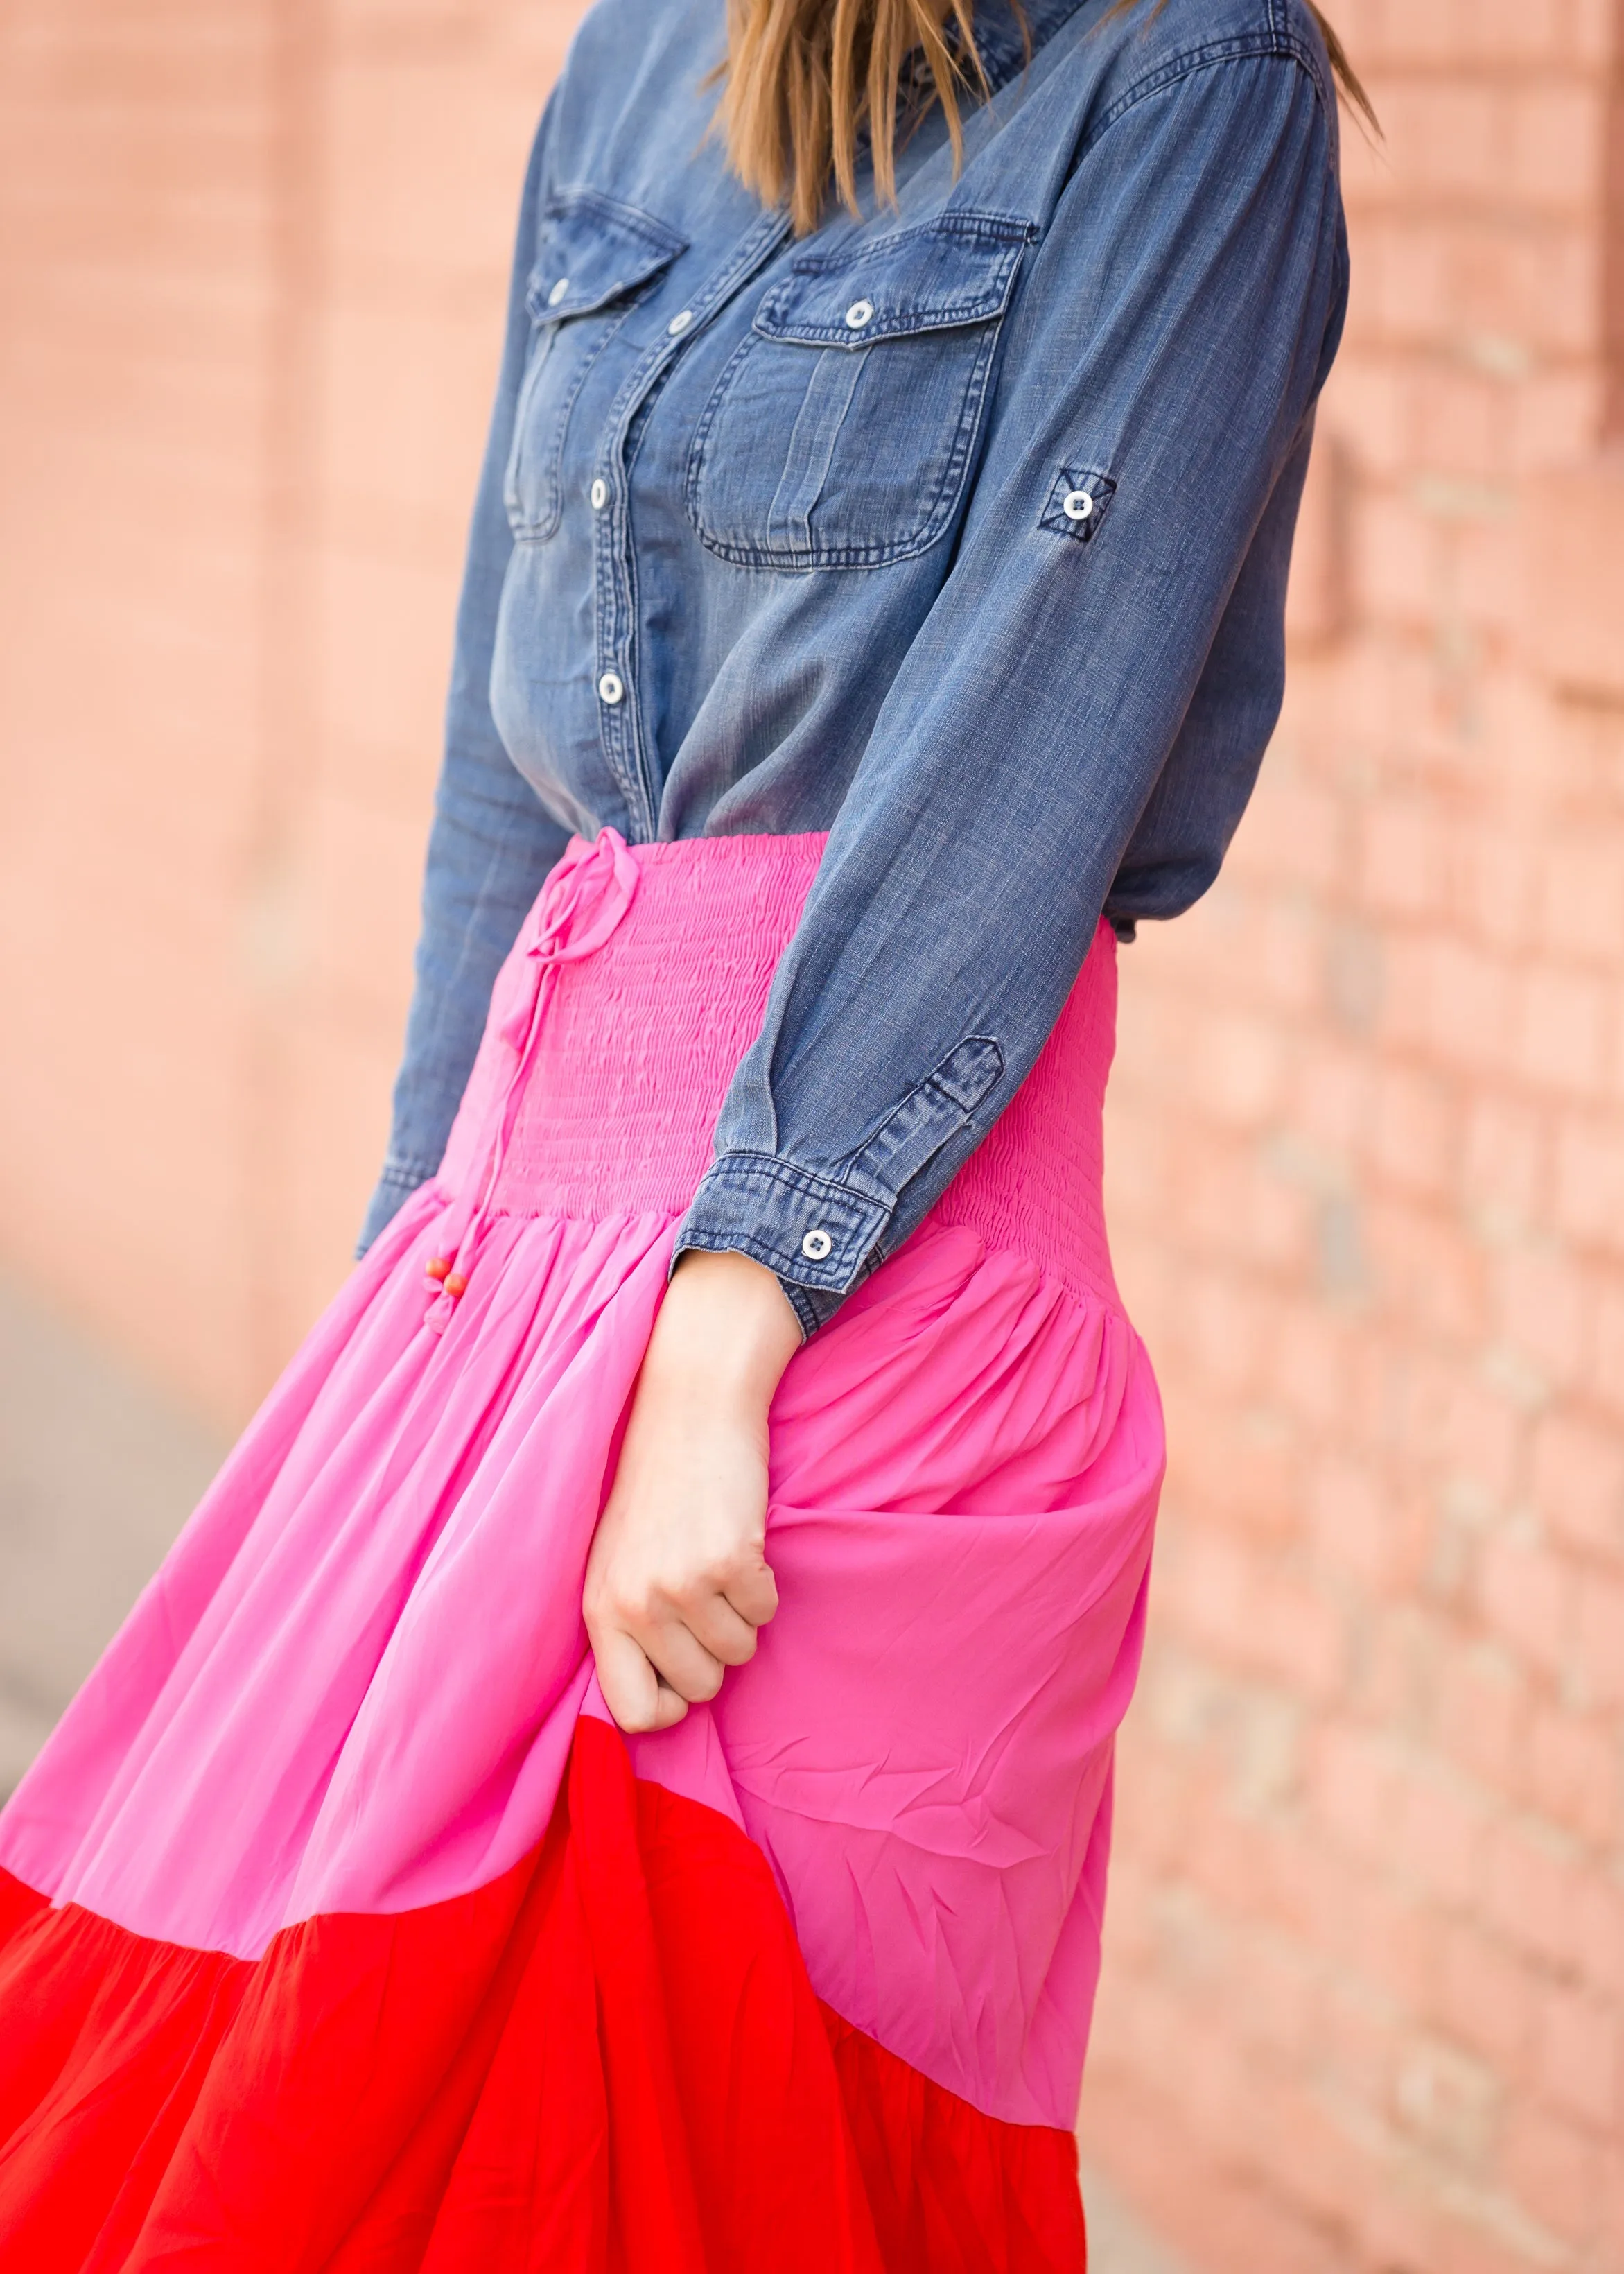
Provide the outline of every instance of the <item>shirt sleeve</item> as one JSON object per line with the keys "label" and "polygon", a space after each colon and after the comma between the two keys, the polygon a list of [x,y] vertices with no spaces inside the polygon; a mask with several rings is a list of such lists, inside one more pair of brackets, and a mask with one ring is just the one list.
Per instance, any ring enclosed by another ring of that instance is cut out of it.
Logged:
{"label": "shirt sleeve", "polygon": [[549,816],[513,764],[491,717],[490,686],[498,607],[513,545],[502,490],[530,329],[523,296],[535,239],[549,123],[544,116],[527,171],[497,396],[477,499],[458,612],[442,764],[426,862],[415,975],[403,1056],[394,1091],[391,1134],[386,1161],[365,1217],[357,1253],[365,1253],[408,1196],[438,1169],[479,1043],[495,978],[545,878],[563,851],[569,832]]}
{"label": "shirt sleeve", "polygon": [[772,1268],[809,1332],[919,1222],[1020,1086],[1073,986],[1123,857],[1180,733],[1199,721],[1209,657],[1225,681],[1208,728],[1252,737],[1251,776],[1277,717],[1283,677],[1283,588],[1314,401],[1335,350],[1347,286],[1334,116],[1302,61],[1273,55],[1211,59],[1124,94],[1084,149],[1011,314],[991,427],[953,566],[890,689],[772,990],[762,1034],[738,1071],[718,1123],[715,1158],[679,1231],[676,1248],[738,1249]]}

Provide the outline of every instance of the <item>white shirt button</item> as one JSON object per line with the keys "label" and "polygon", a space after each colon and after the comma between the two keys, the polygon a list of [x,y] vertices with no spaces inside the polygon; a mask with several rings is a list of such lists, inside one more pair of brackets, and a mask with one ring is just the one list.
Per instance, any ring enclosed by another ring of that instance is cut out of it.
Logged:
{"label": "white shirt button", "polygon": [[849,305],[846,312],[845,320],[847,327],[854,330],[864,328],[872,321],[875,312],[872,303],[865,298],[861,298]]}
{"label": "white shirt button", "polygon": [[815,1228],[805,1234],[801,1244],[801,1252],[808,1261],[823,1261],[832,1253],[833,1241],[828,1231],[821,1228]]}
{"label": "white shirt button", "polygon": [[1067,518],[1080,523],[1091,518],[1095,509],[1095,501],[1088,492],[1079,489],[1069,492],[1062,501],[1062,510]]}
{"label": "white shirt button", "polygon": [[591,507],[595,511],[603,509],[608,500],[608,486],[601,477],[594,478],[590,486],[590,497]]}
{"label": "white shirt button", "polygon": [[679,336],[688,329],[693,321],[693,312],[691,309],[685,309],[673,315],[666,327],[669,336]]}
{"label": "white shirt button", "polygon": [[555,306],[560,303],[568,292],[569,286],[569,279],[566,276],[559,279],[553,283],[547,295],[547,305]]}
{"label": "white shirt button", "polygon": [[606,671],[600,675],[596,690],[604,704],[613,706],[618,704],[623,698],[625,692],[624,683],[620,676],[613,671]]}

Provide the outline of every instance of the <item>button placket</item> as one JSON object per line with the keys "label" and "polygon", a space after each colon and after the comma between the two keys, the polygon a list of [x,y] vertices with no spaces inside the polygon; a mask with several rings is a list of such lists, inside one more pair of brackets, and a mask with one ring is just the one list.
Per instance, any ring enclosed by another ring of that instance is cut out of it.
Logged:
{"label": "button placket", "polygon": [[[656,825],[636,756],[635,703],[631,698],[629,619],[616,606],[623,556],[629,545],[623,484],[600,473],[593,478],[588,493],[593,521],[594,607],[598,669],[593,683],[601,746],[610,771],[628,804],[630,836],[654,836]],[[614,453],[603,452],[598,462],[615,463]]]}
{"label": "button placket", "polygon": [[[607,417],[607,443],[599,458],[622,472],[616,493],[605,485],[605,508],[595,510],[595,599],[601,747],[634,816],[650,841],[658,834],[658,794],[645,750],[637,703],[625,700],[633,674],[628,663],[635,630],[635,582],[630,558],[630,534],[623,474],[628,438],[639,410],[669,361],[680,351],[678,343],[746,284],[770,259],[790,230],[788,217],[771,212],[751,227],[733,261],[710,280],[698,297],[673,318],[628,375]],[[605,677],[620,685],[620,697],[607,703],[600,692]]]}

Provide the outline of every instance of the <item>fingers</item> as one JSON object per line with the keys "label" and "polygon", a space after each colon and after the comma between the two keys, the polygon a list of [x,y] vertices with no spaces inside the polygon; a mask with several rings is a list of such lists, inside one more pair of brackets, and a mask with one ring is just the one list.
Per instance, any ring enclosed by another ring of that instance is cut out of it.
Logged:
{"label": "fingers", "polygon": [[623,1731],[650,1730],[655,1725],[658,1684],[652,1667],[630,1636],[613,1628],[592,1630],[591,1638],[598,1683],[610,1712]]}
{"label": "fingers", "polygon": [[611,1714],[622,1730],[631,1734],[646,1733],[673,1726],[686,1715],[688,1704],[674,1689],[659,1681],[649,1659],[632,1636],[612,1627],[591,1636],[599,1685]]}
{"label": "fingers", "polygon": [[670,1725],[693,1703],[715,1698],[729,1667],[744,1665],[756,1653],[757,1630],[776,1614],[778,1595],[763,1553],[767,1487],[765,1413],[742,1412],[732,1394],[710,1407],[685,1372],[672,1385],[653,1363],[652,1345],[636,1392],[616,1476],[589,1554],[582,1600],[606,1702],[623,1728],[641,1731]]}
{"label": "fingers", "polygon": [[758,1555],[749,1566],[730,1577],[720,1591],[730,1607],[755,1630],[772,1620],[779,1605],[775,1577],[768,1564]]}
{"label": "fingers", "polygon": [[682,1618],[635,1614],[600,1595],[585,1607],[588,1630],[605,1701],[620,1727],[632,1732],[667,1726],[682,1717],[688,1703],[708,1701],[718,1694],[728,1663],[741,1663],[754,1650],[754,1630],[718,1598],[719,1614],[706,1620],[707,1630],[732,1654],[724,1660]]}
{"label": "fingers", "polygon": [[[656,1617],[599,1600],[588,1611],[588,1625],[605,1698],[619,1726],[630,1732],[669,1726],[682,1717],[688,1703],[707,1702],[718,1693],[727,1667],[744,1665],[754,1656],[757,1643],[756,1623],[740,1611],[727,1596],[711,1592],[678,1616]],[[735,1586],[765,1622],[777,1608],[777,1590],[763,1566],[765,1585]]]}
{"label": "fingers", "polygon": [[673,1620],[633,1633],[658,1675],[680,1696],[690,1703],[708,1702],[719,1692],[726,1670],[725,1665],[706,1648],[686,1623]]}
{"label": "fingers", "polygon": [[741,1615],[726,1595],[715,1593],[685,1612],[683,1624],[706,1653],[726,1668],[744,1665],[755,1655],[757,1640],[756,1625]]}

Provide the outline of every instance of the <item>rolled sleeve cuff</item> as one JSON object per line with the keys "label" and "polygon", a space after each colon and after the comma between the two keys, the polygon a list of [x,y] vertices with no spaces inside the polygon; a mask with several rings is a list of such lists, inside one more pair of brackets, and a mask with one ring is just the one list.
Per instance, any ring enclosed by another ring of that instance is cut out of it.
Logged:
{"label": "rolled sleeve cuff", "polygon": [[846,1297],[874,1265],[891,1211],[883,1202],[776,1156],[732,1151],[718,1159],[705,1176],[677,1232],[673,1260],[688,1249],[743,1253],[774,1271],[808,1336],[830,1319]]}

